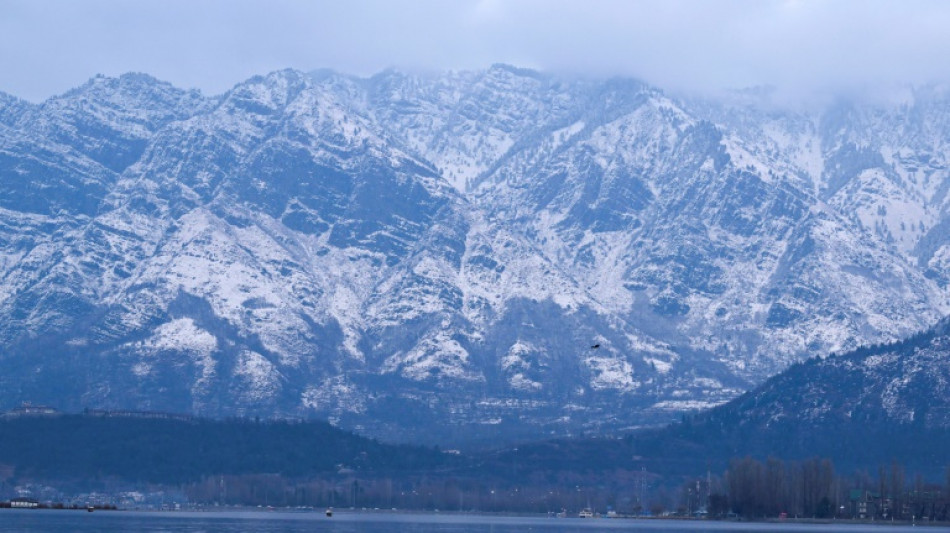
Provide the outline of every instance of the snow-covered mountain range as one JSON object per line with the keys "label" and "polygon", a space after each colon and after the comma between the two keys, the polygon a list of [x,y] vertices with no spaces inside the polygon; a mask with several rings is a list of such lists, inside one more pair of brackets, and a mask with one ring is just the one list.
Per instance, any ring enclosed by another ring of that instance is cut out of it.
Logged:
{"label": "snow-covered mountain range", "polygon": [[839,102],[819,112],[781,110],[760,104],[758,95],[738,94],[715,101],[677,99],[638,81],[568,79],[498,64],[484,71],[423,75],[387,71],[366,80],[331,72],[282,71],[247,80],[221,96],[208,97],[138,74],[100,78],[38,105],[0,96],[0,403],[41,402],[67,409],[85,407],[175,410],[202,414],[322,417],[378,437],[444,442],[567,434],[665,421],[678,411],[722,403],[796,361],[865,344],[893,341],[932,325],[950,309],[950,94],[941,88],[918,88],[898,104]]}

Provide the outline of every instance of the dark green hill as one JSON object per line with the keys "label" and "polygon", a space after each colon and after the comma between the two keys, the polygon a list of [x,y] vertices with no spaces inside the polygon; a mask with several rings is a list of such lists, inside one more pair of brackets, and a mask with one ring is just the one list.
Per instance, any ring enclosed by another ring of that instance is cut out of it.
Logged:
{"label": "dark green hill", "polygon": [[324,422],[255,421],[244,419],[218,420],[136,414],[121,416],[67,414],[55,416],[21,416],[0,418],[0,465],[12,466],[18,479],[74,480],[115,479],[128,481],[175,484],[195,481],[214,475],[278,474],[292,480],[351,471],[367,477],[411,472],[434,471],[451,467],[459,462],[458,458],[424,447],[387,445],[340,430]]}
{"label": "dark green hill", "polygon": [[801,363],[770,379],[761,386],[729,403],[691,418],[657,435],[656,443],[669,442],[653,451],[671,450],[671,441],[700,445],[707,455],[717,458],[741,455],[774,456],[791,459],[819,456],[832,458],[842,466],[867,467],[895,460],[920,470],[934,468],[940,473],[950,461],[950,345],[950,320],[944,320],[931,329],[898,343],[862,348],[849,353]]}

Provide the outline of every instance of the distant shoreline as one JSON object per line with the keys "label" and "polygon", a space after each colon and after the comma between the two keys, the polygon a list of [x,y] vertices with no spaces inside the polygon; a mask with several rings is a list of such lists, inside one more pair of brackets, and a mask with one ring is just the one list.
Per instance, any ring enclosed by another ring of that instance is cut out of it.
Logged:
{"label": "distant shoreline", "polygon": [[[118,508],[114,506],[93,507],[94,511],[109,511],[114,514],[197,517],[265,519],[269,517],[276,519],[334,520],[379,522],[397,518],[396,522],[414,523],[452,523],[461,518],[479,519],[476,523],[534,524],[551,521],[592,524],[622,522],[653,522],[690,524],[689,528],[709,527],[726,531],[751,530],[766,523],[774,531],[800,531],[804,525],[809,531],[813,527],[833,525],[863,527],[926,527],[938,531],[950,531],[950,522],[890,521],[877,520],[792,518],[784,519],[711,519],[680,517],[629,516],[582,518],[577,516],[557,517],[551,514],[529,513],[497,513],[485,511],[458,511],[334,508],[333,517],[326,517],[324,508],[229,507],[205,506],[170,509]],[[0,502],[0,509],[25,512],[76,511],[88,511],[88,507],[42,504],[35,508],[12,508],[8,506],[9,502]]]}

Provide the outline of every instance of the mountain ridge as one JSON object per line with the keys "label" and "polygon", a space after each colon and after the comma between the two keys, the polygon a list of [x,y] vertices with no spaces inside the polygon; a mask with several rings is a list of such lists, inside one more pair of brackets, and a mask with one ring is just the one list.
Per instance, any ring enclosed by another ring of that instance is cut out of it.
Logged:
{"label": "mountain ridge", "polygon": [[[801,358],[893,339],[923,328],[946,314],[950,243],[938,231],[949,219],[941,118],[907,112],[853,114],[834,108],[827,116],[773,115],[731,104],[702,104],[673,98],[637,80],[576,80],[496,66],[486,70],[420,77],[389,71],[364,79],[328,72],[311,75],[289,69],[255,77],[214,98],[177,89],[143,74],[99,79],[38,105],[1,104],[0,129],[0,183],[6,199],[0,235],[0,356],[14,371],[1,379],[0,402],[11,406],[27,399],[72,408],[158,408],[210,415],[249,414],[328,417],[347,428],[394,440],[443,438],[451,442],[566,435],[666,421],[685,410],[722,403]],[[853,134],[863,124],[888,120],[917,130],[902,146]]]}

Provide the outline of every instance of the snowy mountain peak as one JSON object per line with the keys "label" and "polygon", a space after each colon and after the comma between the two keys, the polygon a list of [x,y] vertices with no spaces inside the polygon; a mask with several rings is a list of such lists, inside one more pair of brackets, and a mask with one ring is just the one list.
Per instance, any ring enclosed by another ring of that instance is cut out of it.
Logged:
{"label": "snowy mountain peak", "polygon": [[950,118],[947,98],[921,97],[893,106],[852,103],[816,113],[759,108],[745,101],[682,101],[634,79],[580,80],[496,65],[484,71],[420,75],[389,71],[364,79],[331,72],[280,71],[248,79],[219,97],[180,90],[142,74],[100,79],[36,106],[0,97],[0,357],[11,370],[0,377],[0,400],[10,405],[26,400],[62,406],[167,409],[213,414],[320,416],[375,435],[455,440],[559,434],[664,421],[680,410],[721,403],[797,360],[901,337],[933,323],[950,309],[950,178],[946,158]]}

